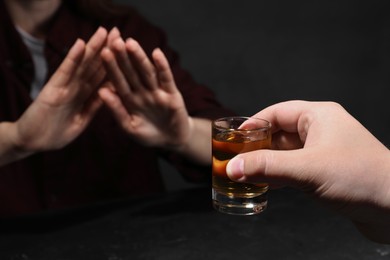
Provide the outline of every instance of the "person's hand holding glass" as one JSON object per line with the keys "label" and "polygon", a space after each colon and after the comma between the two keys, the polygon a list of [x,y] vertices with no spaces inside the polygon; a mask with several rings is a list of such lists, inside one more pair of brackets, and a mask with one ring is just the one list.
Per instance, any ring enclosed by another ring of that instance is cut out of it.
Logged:
{"label": "person's hand holding glass", "polygon": [[359,230],[369,238],[377,241],[390,243],[390,151],[361,124],[338,104],[331,102],[318,102],[290,101],[271,106],[259,112],[254,116],[268,119],[272,123],[273,143],[273,150],[259,150],[238,155],[227,164],[227,173],[230,179],[236,182],[249,183],[269,183],[271,187],[279,187],[288,186],[303,190],[338,212],[352,220]]}

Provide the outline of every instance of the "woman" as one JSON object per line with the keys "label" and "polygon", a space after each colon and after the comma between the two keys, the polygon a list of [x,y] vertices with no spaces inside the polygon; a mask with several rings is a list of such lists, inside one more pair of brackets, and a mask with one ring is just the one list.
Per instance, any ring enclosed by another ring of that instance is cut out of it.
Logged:
{"label": "woman", "polygon": [[[18,143],[18,151],[28,152],[28,157],[21,159],[15,156],[12,163],[4,163],[0,170],[0,214],[9,216],[35,212],[50,208],[60,208],[81,205],[111,198],[159,192],[164,190],[157,159],[161,155],[175,165],[188,180],[203,181],[209,177],[210,146],[206,145],[210,137],[209,119],[232,113],[221,107],[210,90],[194,82],[190,75],[180,68],[177,55],[166,45],[166,40],[163,32],[146,21],[130,7],[116,7],[107,1],[13,0],[2,0],[0,4],[0,47],[0,57],[2,61],[0,69],[0,122],[19,122],[25,114],[27,108],[42,99],[43,94],[51,92],[41,88],[46,79],[53,75],[77,38],[86,40],[101,26],[111,31],[108,36],[107,47],[101,52],[107,69],[100,73],[104,78],[107,70],[108,80],[99,91],[86,94],[80,89],[82,99],[74,97],[70,105],[76,104],[79,112],[77,120],[88,114],[87,120],[76,121],[77,128],[70,127],[73,131],[55,132],[61,142],[55,144],[41,143],[31,145],[38,135],[25,137],[22,144]],[[47,133],[46,124],[36,123]],[[102,85],[96,79],[90,85]],[[65,126],[68,122],[57,116]],[[48,113],[55,114],[51,106]],[[49,143],[56,138],[52,134]],[[101,106],[103,100],[107,106]]]}

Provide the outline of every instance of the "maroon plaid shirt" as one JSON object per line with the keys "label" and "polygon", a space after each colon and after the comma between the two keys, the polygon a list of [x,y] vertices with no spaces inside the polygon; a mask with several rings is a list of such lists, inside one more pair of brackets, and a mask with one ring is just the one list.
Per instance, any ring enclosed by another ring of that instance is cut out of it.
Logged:
{"label": "maroon plaid shirt", "polygon": [[[8,216],[38,212],[42,210],[78,206],[106,199],[160,192],[164,189],[158,166],[158,157],[163,156],[177,167],[184,177],[193,181],[207,180],[211,169],[196,166],[177,155],[156,149],[146,148],[131,140],[120,128],[109,111],[103,108],[83,134],[62,150],[40,153],[25,159],[0,168],[0,216]],[[166,44],[166,40],[163,32],[143,19],[140,15],[130,8],[125,16],[95,20],[79,15],[68,6],[63,5],[58,12],[51,26],[46,42],[45,50],[50,76],[55,71],[77,38],[88,40],[100,24],[108,30],[117,25],[124,38],[132,37],[139,41],[147,53],[159,46],[167,56],[173,70],[176,82],[184,98],[188,110],[191,116],[202,117],[210,119],[231,114],[229,110],[222,108],[211,91],[195,82],[187,72],[180,68],[177,55]],[[32,101],[29,95],[34,72],[31,56],[11,22],[10,18],[2,1],[0,1],[0,121],[16,121]]]}

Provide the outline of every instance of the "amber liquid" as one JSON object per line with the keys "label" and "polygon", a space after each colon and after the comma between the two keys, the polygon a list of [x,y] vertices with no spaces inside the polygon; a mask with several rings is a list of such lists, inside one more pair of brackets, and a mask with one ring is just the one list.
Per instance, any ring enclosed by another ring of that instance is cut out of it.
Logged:
{"label": "amber liquid", "polygon": [[231,181],[227,176],[226,171],[226,166],[230,159],[238,154],[260,149],[271,148],[271,138],[266,135],[264,139],[258,140],[251,140],[250,137],[244,136],[238,132],[231,132],[227,133],[218,133],[213,136],[212,143],[212,181],[214,190],[230,197],[252,198],[260,195],[264,193],[268,190],[268,184],[255,184],[239,183]]}

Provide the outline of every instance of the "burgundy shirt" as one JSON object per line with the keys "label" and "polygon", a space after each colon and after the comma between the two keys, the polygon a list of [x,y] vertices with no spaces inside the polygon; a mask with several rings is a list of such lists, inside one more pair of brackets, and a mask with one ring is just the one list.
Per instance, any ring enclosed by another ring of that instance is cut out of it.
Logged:
{"label": "burgundy shirt", "polygon": [[[102,108],[90,125],[76,140],[62,150],[39,153],[20,161],[0,167],[0,216],[10,216],[37,212],[43,210],[79,206],[103,200],[159,192],[164,190],[158,166],[158,159],[161,155],[176,166],[186,179],[193,181],[208,180],[210,173],[210,168],[196,166],[178,155],[161,150],[148,148],[138,144],[129,138],[121,129],[108,109]],[[180,67],[177,54],[168,47],[164,33],[158,28],[148,22],[130,7],[126,15],[113,18],[97,19],[87,18],[64,4],[57,13],[47,36],[45,48],[45,54],[48,64],[49,75],[53,74],[77,38],[88,40],[100,24],[108,30],[116,25],[124,38],[131,37],[137,39],[148,54],[156,47],[160,47],[166,55],[172,68],[177,85],[184,98],[190,116],[212,119],[232,113],[217,102],[213,93],[205,87],[196,83],[187,72]],[[32,102],[29,94],[34,72],[33,62],[30,54],[12,23],[3,2],[0,0],[0,121],[16,121]]]}

